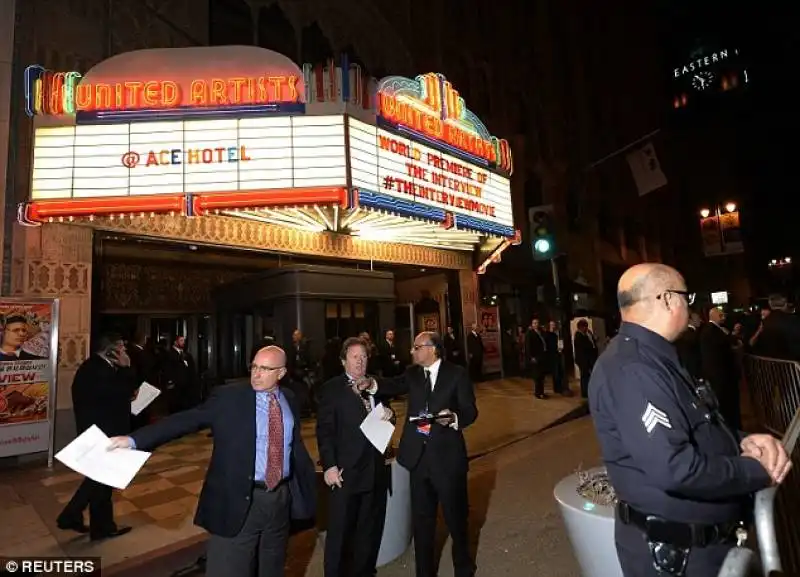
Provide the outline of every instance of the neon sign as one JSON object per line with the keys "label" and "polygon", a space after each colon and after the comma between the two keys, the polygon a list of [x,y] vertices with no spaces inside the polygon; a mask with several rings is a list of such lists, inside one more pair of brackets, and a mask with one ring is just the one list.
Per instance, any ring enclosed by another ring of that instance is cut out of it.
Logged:
{"label": "neon sign", "polygon": [[482,122],[465,105],[464,100],[442,74],[429,73],[413,79],[396,76],[388,77],[379,82],[377,98],[377,113],[383,121],[413,136],[438,143],[510,174],[513,166],[510,148],[507,141],[492,136]]}
{"label": "neon sign", "polygon": [[263,105],[285,103],[298,103],[302,101],[299,88],[301,79],[295,75],[266,75],[260,76],[200,79],[194,79],[188,84],[167,79],[158,79],[109,83],[88,83],[82,80],[82,75],[76,72],[52,72],[40,66],[30,66],[25,70],[26,110],[29,116],[42,115],[70,115],[82,112],[162,110],[180,108],[219,108],[249,105]]}

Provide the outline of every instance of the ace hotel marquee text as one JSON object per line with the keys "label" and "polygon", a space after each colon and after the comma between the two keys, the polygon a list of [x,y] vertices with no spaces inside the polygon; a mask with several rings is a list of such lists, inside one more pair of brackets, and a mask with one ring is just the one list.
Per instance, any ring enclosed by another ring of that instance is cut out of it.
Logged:
{"label": "ace hotel marquee text", "polygon": [[[35,138],[32,190],[33,201],[168,194],[347,186],[345,116],[331,116],[305,116],[89,125],[37,129]],[[350,149],[351,179],[354,186],[420,205],[440,208],[506,227],[513,228],[509,178],[350,118]]]}

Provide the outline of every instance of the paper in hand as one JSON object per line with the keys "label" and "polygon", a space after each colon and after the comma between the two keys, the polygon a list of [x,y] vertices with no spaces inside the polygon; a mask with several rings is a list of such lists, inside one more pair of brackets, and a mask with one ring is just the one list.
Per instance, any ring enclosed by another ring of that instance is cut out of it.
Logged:
{"label": "paper in hand", "polygon": [[110,440],[97,426],[93,425],[55,455],[56,459],[74,471],[102,484],[124,490],[142,467],[149,457],[150,453],[136,450],[124,449],[114,449],[109,451]]}
{"label": "paper in hand", "polygon": [[131,403],[131,414],[137,416],[161,394],[160,390],[146,382],[143,382],[139,388],[137,396]]}
{"label": "paper in hand", "polygon": [[373,410],[369,413],[360,426],[363,433],[370,442],[379,452],[384,453],[386,450],[396,427],[389,421],[382,420],[386,409],[381,403],[378,403]]}

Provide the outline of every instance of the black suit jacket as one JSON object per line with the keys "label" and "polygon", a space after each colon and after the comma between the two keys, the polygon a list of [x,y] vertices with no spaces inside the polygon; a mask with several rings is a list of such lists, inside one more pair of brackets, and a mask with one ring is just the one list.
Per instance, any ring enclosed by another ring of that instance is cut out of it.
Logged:
{"label": "black suit jacket", "polygon": [[[213,433],[213,450],[204,485],[198,502],[195,523],[215,535],[231,538],[240,532],[251,504],[254,477],[256,438],[256,394],[247,381],[241,381],[213,389],[211,397],[198,407],[175,414],[138,430],[131,435],[138,449],[149,451],[169,441],[210,426]],[[281,390],[291,405],[295,423],[291,447],[291,476],[288,483],[292,498],[291,509],[293,519],[304,520],[314,517],[316,506],[316,474],[315,467],[301,438],[300,420],[294,395],[283,387]]]}
{"label": "black suit jacket", "polygon": [[147,382],[153,386],[157,386],[156,363],[155,355],[148,349],[139,347],[138,345],[132,344],[127,349],[131,362],[131,367],[134,371],[139,385],[143,382]]}
{"label": "black suit jacket", "polygon": [[575,334],[573,344],[575,361],[582,373],[591,371],[598,357],[598,352],[596,343],[590,335],[577,331]]}
{"label": "black suit jacket", "polygon": [[[525,360],[526,366],[531,366],[535,365],[544,369],[547,361],[547,352],[544,332],[530,329],[526,332],[525,339]],[[536,363],[532,363],[532,359],[536,359]]]}
{"label": "black suit jacket", "polygon": [[[445,474],[465,473],[468,468],[467,454],[463,431],[476,420],[478,413],[473,385],[465,369],[458,365],[442,360],[437,379],[433,389],[428,407],[429,411],[434,414],[447,408],[458,416],[458,429],[433,423],[429,437],[417,432],[417,424],[406,420],[398,452],[398,462],[409,470],[413,470],[417,465],[424,450],[432,451],[434,460]],[[378,379],[378,394],[393,396],[408,394],[407,405],[407,416],[415,416],[424,412],[426,403],[425,380],[423,368],[416,365],[407,369],[402,376],[391,379]]]}
{"label": "black suit jacket", "polygon": [[694,328],[690,326],[680,337],[675,343],[675,346],[682,364],[689,374],[696,378],[702,378],[703,374],[701,357],[700,338],[700,333],[703,328]]}
{"label": "black suit jacket", "polygon": [[705,324],[700,333],[700,342],[702,377],[708,381],[722,403],[727,398],[738,398],[738,363],[732,346],[734,341],[722,329],[710,322]]}
{"label": "black suit jacket", "polygon": [[76,426],[79,435],[94,424],[109,437],[127,435],[131,429],[131,401],[139,385],[136,381],[135,372],[129,367],[115,367],[98,355],[94,354],[82,362],[75,375],[71,390]]}
{"label": "black suit jacket", "polygon": [[[360,429],[361,424],[367,415],[367,410],[360,396],[352,392],[347,375],[342,374],[328,381],[323,385],[320,391],[316,431],[320,457],[323,470],[336,466],[343,471],[343,489],[350,491],[368,491],[386,485],[384,458],[367,439]],[[375,403],[382,402],[376,396]]]}

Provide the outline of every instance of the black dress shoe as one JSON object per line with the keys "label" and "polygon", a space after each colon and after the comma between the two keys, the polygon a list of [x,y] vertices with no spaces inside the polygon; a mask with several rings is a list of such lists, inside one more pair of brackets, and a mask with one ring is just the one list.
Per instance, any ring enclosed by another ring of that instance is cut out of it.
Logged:
{"label": "black dress shoe", "polygon": [[92,534],[89,538],[93,541],[95,541],[112,538],[124,535],[128,533],[132,530],[132,527],[126,526],[118,527],[111,531],[96,534]]}
{"label": "black dress shoe", "polygon": [[84,534],[89,532],[89,528],[86,524],[81,521],[72,521],[68,522],[60,520],[57,520],[57,527],[61,530],[69,530]]}

